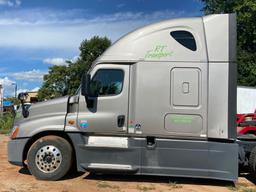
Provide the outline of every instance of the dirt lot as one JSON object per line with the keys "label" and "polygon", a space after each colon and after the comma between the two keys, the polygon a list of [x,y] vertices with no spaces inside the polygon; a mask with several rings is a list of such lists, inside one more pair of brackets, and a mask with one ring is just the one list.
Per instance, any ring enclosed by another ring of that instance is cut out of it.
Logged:
{"label": "dirt lot", "polygon": [[54,182],[44,181],[38,181],[30,174],[28,170],[20,167],[10,165],[7,161],[6,149],[7,145],[8,137],[0,134],[0,162],[1,166],[0,173],[0,192],[11,192],[44,191],[50,192],[54,191],[63,192],[73,192],[77,191],[90,192],[96,191],[103,192],[113,191],[120,192],[125,192],[130,191],[134,192],[141,191],[145,192],[156,191],[160,192],[169,191],[185,192],[189,191],[194,192],[198,191],[211,192],[216,191],[220,192],[231,191],[256,192],[255,182],[246,175],[239,177],[239,181],[234,185],[233,183],[220,181],[199,179],[177,178],[142,176],[102,175],[95,175],[87,173],[83,174],[75,173],[68,176],[63,180]]}

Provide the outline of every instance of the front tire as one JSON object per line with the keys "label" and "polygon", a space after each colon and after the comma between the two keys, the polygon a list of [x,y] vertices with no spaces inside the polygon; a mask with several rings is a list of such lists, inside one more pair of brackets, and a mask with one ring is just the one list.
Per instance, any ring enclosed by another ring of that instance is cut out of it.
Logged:
{"label": "front tire", "polygon": [[49,180],[53,181],[58,180],[66,175],[70,169],[72,164],[72,148],[69,142],[63,138],[58,136],[46,136],[39,139],[33,143],[28,152],[27,159],[28,168],[33,176],[34,175],[37,179],[42,180]]}

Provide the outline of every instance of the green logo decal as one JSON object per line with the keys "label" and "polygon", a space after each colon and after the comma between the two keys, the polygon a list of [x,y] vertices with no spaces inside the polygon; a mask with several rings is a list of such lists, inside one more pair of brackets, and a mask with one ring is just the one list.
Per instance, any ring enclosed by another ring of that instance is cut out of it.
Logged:
{"label": "green logo decal", "polygon": [[164,57],[172,56],[173,54],[173,52],[171,51],[166,50],[167,46],[165,45],[157,45],[152,49],[147,51],[145,55],[145,59],[151,59],[149,58],[153,59],[151,58],[155,59],[166,58]]}
{"label": "green logo decal", "polygon": [[174,115],[176,116],[172,116],[171,119],[174,123],[192,123],[193,119],[193,117],[191,116],[186,116],[178,115]]}
{"label": "green logo decal", "polygon": [[133,124],[129,124],[128,127],[129,128],[134,128],[134,125]]}

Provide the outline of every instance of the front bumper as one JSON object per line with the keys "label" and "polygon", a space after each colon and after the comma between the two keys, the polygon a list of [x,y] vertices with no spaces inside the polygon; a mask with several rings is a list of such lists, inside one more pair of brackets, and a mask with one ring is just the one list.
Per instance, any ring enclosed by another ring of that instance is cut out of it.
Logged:
{"label": "front bumper", "polygon": [[21,166],[25,165],[23,163],[23,153],[25,146],[29,139],[30,138],[22,138],[20,139],[9,140],[8,143],[8,160],[11,164]]}

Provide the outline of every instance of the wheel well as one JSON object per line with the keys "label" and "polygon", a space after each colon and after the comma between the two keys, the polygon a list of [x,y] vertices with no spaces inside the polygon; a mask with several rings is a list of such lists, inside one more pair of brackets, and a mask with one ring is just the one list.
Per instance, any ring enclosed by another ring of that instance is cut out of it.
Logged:
{"label": "wheel well", "polygon": [[73,160],[73,164],[74,162],[76,167],[76,160],[75,149],[72,141],[69,136],[65,132],[61,131],[47,131],[45,132],[41,132],[31,137],[27,143],[26,143],[23,153],[23,164],[25,164],[24,162],[27,158],[27,154],[32,144],[37,140],[42,137],[52,135],[61,137],[67,140],[70,144],[72,148],[74,161]]}

